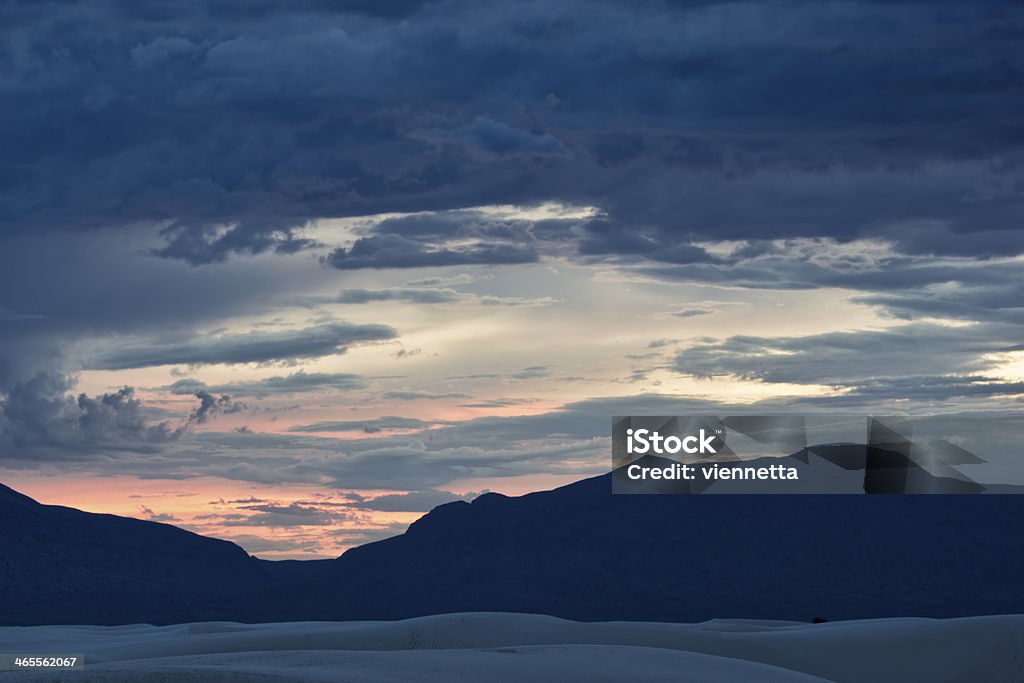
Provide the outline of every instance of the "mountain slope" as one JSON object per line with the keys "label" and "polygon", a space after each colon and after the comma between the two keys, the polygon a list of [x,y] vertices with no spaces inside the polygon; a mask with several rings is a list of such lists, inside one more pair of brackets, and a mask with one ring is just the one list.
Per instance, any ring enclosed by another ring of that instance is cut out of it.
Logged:
{"label": "mountain slope", "polygon": [[266,571],[240,547],[230,542],[204,537],[169,525],[109,515],[87,513],[70,508],[43,505],[0,484],[0,624],[55,623],[123,623],[133,621],[163,622],[228,617],[234,609],[230,594],[272,585]]}
{"label": "mountain slope", "polygon": [[583,620],[626,619],[700,620],[717,617],[808,619],[821,615],[830,619],[890,616],[953,616],[1024,611],[1024,546],[1019,521],[1024,510],[1024,497],[1013,495],[824,496],[812,495],[611,495],[610,474],[549,491],[513,498],[488,493],[471,503],[457,502],[439,507],[412,525],[406,534],[350,550],[337,560],[330,579],[311,584],[290,602],[306,618],[399,618],[440,612],[498,610],[542,613]]}
{"label": "mountain slope", "polygon": [[1024,546],[1019,523],[1024,507],[1021,495],[611,495],[610,474],[515,498],[493,494],[440,506],[413,524],[405,534],[350,550],[335,561],[266,563],[250,557],[237,546],[161,524],[41,505],[0,485],[0,624],[176,622],[208,620],[250,621],[388,619],[460,611],[532,612],[582,620],[651,620],[698,621],[711,618],[842,619],[893,616],[961,616],[1024,611]]}

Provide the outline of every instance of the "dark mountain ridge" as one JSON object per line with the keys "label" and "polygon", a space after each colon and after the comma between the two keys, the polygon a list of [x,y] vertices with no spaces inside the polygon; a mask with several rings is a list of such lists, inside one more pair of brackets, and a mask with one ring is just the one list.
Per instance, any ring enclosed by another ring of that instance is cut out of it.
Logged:
{"label": "dark mountain ridge", "polygon": [[239,591],[273,587],[273,578],[241,548],[231,542],[205,537],[171,525],[41,504],[0,484],[0,624],[61,623],[94,623],[98,624],[224,618],[234,614],[234,597]]}
{"label": "dark mountain ridge", "polygon": [[611,495],[609,474],[549,491],[513,498],[494,494],[441,506],[414,523],[405,534],[349,550],[335,563],[333,580],[306,586],[306,594],[292,603],[327,618],[340,613],[351,619],[400,618],[439,612],[496,610],[546,613],[573,619],[649,619],[690,621],[721,617],[810,619],[820,615],[831,619],[894,616],[957,616],[1024,611],[1024,547],[1018,521],[1024,511],[1024,498],[1017,495]]}
{"label": "dark mountain ridge", "polygon": [[612,495],[610,474],[515,498],[492,494],[436,507],[399,536],[352,549],[334,561],[268,562],[249,557],[240,547],[165,525],[42,505],[2,487],[0,495],[0,624],[168,622],[220,619],[266,621],[325,619],[391,619],[454,611],[512,611],[541,613],[582,620],[701,620],[716,617],[834,619],[897,616],[957,616],[1024,611],[1024,546],[1018,521],[1024,512],[1024,497],[1017,495]]}

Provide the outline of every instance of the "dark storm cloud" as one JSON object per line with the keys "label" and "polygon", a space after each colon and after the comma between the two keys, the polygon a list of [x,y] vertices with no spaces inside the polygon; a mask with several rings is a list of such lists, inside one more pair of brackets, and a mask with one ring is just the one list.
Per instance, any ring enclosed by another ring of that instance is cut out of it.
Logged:
{"label": "dark storm cloud", "polygon": [[[984,390],[991,364],[981,355],[1019,343],[1021,265],[999,259],[1024,252],[1024,137],[1021,126],[1024,8],[1015,2],[941,3],[646,2],[562,0],[514,2],[498,13],[491,4],[449,1],[236,3],[97,0],[89,3],[19,2],[0,6],[0,105],[5,117],[0,130],[0,430],[19,458],[40,444],[142,450],[173,441],[174,428],[149,422],[130,394],[72,397],[78,343],[117,334],[91,367],[126,368],[168,363],[275,362],[342,352],[351,343],[395,338],[390,327],[322,324],[294,332],[177,336],[221,319],[263,312],[310,275],[266,266],[253,254],[315,272],[313,257],[287,255],[322,247],[325,263],[340,270],[529,263],[555,252],[585,263],[611,262],[658,278],[753,288],[844,287],[893,315],[911,320],[935,316],[987,323],[979,329],[916,331],[811,338],[807,345],[772,339],[702,343],[676,364],[682,372],[739,374],[766,382],[834,382],[852,397],[1012,391],[1011,383]],[[465,451],[406,445],[333,464],[332,475],[379,483],[394,462],[410,465],[407,484],[422,488],[471,472],[501,476],[541,467],[548,451],[516,468],[495,459],[517,457],[517,449],[480,433]],[[223,437],[226,445],[276,444],[309,459],[212,457],[127,462],[152,476],[188,476],[188,468],[274,481],[276,468],[293,467],[282,476],[310,482],[325,473],[323,441],[262,439],[240,432]],[[598,207],[600,219],[521,222],[456,210],[470,206],[535,203],[548,200]],[[382,212],[432,212],[378,222],[343,244],[315,245],[311,220]],[[504,434],[604,432],[556,429],[552,419],[481,425]],[[827,255],[865,236],[892,244],[887,257]],[[866,377],[849,346],[875,349],[887,380]],[[406,391],[381,395],[392,400],[457,397]],[[724,239],[747,241],[725,256],[706,243]],[[809,251],[794,238],[819,240]]]}
{"label": "dark storm cloud", "polygon": [[182,260],[194,266],[225,261],[231,254],[258,254],[271,250],[280,254],[294,253],[318,245],[313,239],[295,237],[291,228],[281,229],[274,227],[269,228],[240,223],[232,225],[215,237],[211,237],[209,229],[201,225],[175,225],[160,232],[167,238],[166,246],[153,250],[154,255]]}
{"label": "dark storm cloud", "polygon": [[96,396],[84,394],[68,395],[74,385],[67,375],[57,372],[38,372],[26,380],[19,381],[8,387],[0,405],[0,461],[62,462],[77,460],[94,460],[102,455],[108,462],[114,453],[154,453],[181,439],[191,424],[205,422],[215,414],[237,411],[242,407],[226,396],[215,398],[198,391],[196,396],[200,401],[187,423],[173,424],[167,420],[156,422],[129,386]]}
{"label": "dark storm cloud", "polygon": [[194,337],[178,340],[153,339],[133,344],[129,343],[114,347],[99,354],[88,363],[89,367],[96,369],[123,369],[178,364],[253,363],[282,362],[344,353],[350,345],[363,342],[393,339],[398,335],[393,328],[383,325],[362,325],[343,322],[332,322],[299,329],[274,331],[256,331],[240,334],[225,334],[218,336]]}
{"label": "dark storm cloud", "polygon": [[[251,0],[242,4],[228,0],[200,0],[183,5],[162,0],[112,0],[106,4],[132,18],[154,22],[168,21],[181,18],[182,12],[187,12],[197,20],[205,18],[241,20],[277,16],[289,10],[300,9],[314,14],[321,13],[325,15],[348,13],[396,18],[400,18],[415,13],[431,0],[391,0],[385,4],[367,0],[293,0],[287,4],[268,0]],[[66,5],[78,4],[73,0],[18,0],[9,4],[5,9],[12,19],[23,17],[29,8],[42,6],[51,9]]]}
{"label": "dark storm cloud", "polygon": [[[496,13],[490,3],[169,3],[103,1],[92,3],[7,3],[2,14],[5,125],[0,133],[0,219],[6,231],[66,230],[161,221],[167,243],[156,252],[194,264],[222,261],[230,255],[307,249],[312,244],[300,229],[315,218],[555,200],[599,206],[614,229],[584,239],[584,253],[593,258],[624,253],[687,263],[706,260],[695,239],[828,235],[840,239],[869,235],[894,238],[907,253],[1020,254],[1024,241],[1012,220],[1024,207],[1020,117],[1024,8],[1003,0],[940,7],[930,3],[520,2]],[[529,246],[487,241],[461,249],[440,238],[418,240],[393,232],[360,238],[328,260],[340,268],[523,262],[537,257]]]}
{"label": "dark storm cloud", "polygon": [[[257,316],[280,306],[278,296],[316,283],[320,270],[294,260],[280,260],[278,268],[244,258],[200,273],[178,262],[145,256],[146,239],[107,229],[82,233],[66,233],[56,240],[50,235],[6,235],[0,239],[0,323],[0,438],[6,458],[65,459],[121,450],[154,451],[174,442],[178,435],[180,418],[170,425],[153,406],[137,405],[138,398],[116,400],[117,393],[81,396],[74,390],[84,357],[96,349],[110,355],[129,339],[134,353],[142,343],[200,349],[199,334],[181,332],[221,325],[226,316]],[[207,387],[192,386],[185,395]]]}
{"label": "dark storm cloud", "polygon": [[181,341],[180,330],[218,325],[226,315],[257,315],[277,305],[277,293],[309,285],[308,266],[300,270],[285,263],[279,269],[241,260],[210,270],[197,277],[195,271],[179,263],[152,257],[139,256],[145,240],[137,241],[110,229],[68,234],[56,241],[45,235],[6,235],[0,244],[0,309],[17,312],[0,320],[0,401],[12,392],[48,387],[58,393],[48,397],[39,395],[40,405],[64,402],[82,366],[82,350],[103,338],[104,352],[114,351],[109,335],[150,340],[163,332],[167,338]]}
{"label": "dark storm cloud", "polygon": [[503,159],[522,155],[536,158],[545,155],[559,155],[567,152],[563,143],[550,133],[528,131],[496,121],[488,117],[479,117],[469,124],[447,131],[434,131],[440,140],[461,141],[468,141],[479,150],[487,152]]}

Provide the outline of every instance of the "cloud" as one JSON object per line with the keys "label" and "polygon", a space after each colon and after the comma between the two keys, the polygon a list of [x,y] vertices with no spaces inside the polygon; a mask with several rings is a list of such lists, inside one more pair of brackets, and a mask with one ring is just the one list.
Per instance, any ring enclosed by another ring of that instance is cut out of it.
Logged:
{"label": "cloud", "polygon": [[343,270],[370,268],[409,268],[474,265],[481,264],[514,264],[536,262],[539,257],[534,247],[482,242],[466,247],[454,249],[433,247],[420,241],[412,240],[395,234],[359,238],[349,249],[339,247],[325,258],[325,263]]}
{"label": "cloud", "polygon": [[879,378],[858,382],[849,387],[850,391],[837,401],[826,402],[836,406],[847,402],[861,405],[896,400],[914,403],[922,407],[941,402],[957,401],[964,404],[971,399],[986,399],[1024,396],[1024,382],[1007,380],[985,375],[964,375],[960,376],[940,375],[918,375],[909,377]]}
{"label": "cloud", "polygon": [[323,527],[332,526],[360,519],[357,512],[324,505],[320,503],[302,501],[290,502],[265,501],[249,503],[240,501],[230,507],[233,512],[206,514],[202,520],[206,525],[211,523],[225,527],[265,527],[281,529],[308,527]]}
{"label": "cloud", "polygon": [[[249,481],[286,482],[323,482],[326,477],[338,489],[380,488],[383,481],[392,490],[415,491],[447,487],[454,481],[470,478],[499,478],[544,474],[583,476],[603,472],[607,466],[609,415],[626,414],[707,414],[723,407],[718,403],[665,396],[632,396],[613,399],[591,399],[541,414],[510,417],[484,417],[409,434],[387,433],[347,438],[325,438],[299,434],[244,434],[220,432],[199,432],[187,446],[167,455],[168,463],[159,469],[167,473],[169,464],[189,472]],[[367,506],[354,500],[354,507]]]}
{"label": "cloud", "polygon": [[191,395],[199,391],[207,391],[212,393],[259,397],[323,391],[347,391],[367,388],[366,382],[361,376],[349,373],[308,373],[301,370],[288,375],[272,377],[256,380],[210,385],[193,378],[183,378],[166,387],[174,395]]}
{"label": "cloud", "polygon": [[477,304],[484,306],[544,306],[558,302],[553,297],[526,297],[483,295],[461,292],[447,288],[420,288],[398,287],[383,289],[346,289],[338,297],[336,302],[347,304],[365,304],[389,301],[419,304],[450,304],[454,303]]}
{"label": "cloud", "polygon": [[448,491],[430,489],[398,494],[388,494],[358,503],[359,508],[387,512],[427,512],[440,505],[460,500],[469,501],[485,492],[465,494],[461,496]]}
{"label": "cloud", "polygon": [[671,315],[682,318],[687,318],[712,314],[714,311],[703,308],[686,308],[672,313]]}
{"label": "cloud", "polygon": [[[119,452],[153,453],[180,439],[186,432],[188,424],[173,425],[170,421],[153,421],[132,388],[126,386],[116,391],[93,396],[81,393],[76,396],[70,395],[75,383],[64,373],[40,371],[29,378],[6,387],[0,409],[0,460],[64,461],[94,459],[98,456]],[[209,404],[206,398],[197,394],[201,401],[190,422],[203,422],[212,412],[235,409],[231,401]]]}
{"label": "cloud", "polygon": [[553,305],[561,300],[551,297],[518,297],[496,296],[481,296],[478,300],[481,305],[486,306],[522,306],[535,307]]}
{"label": "cloud", "polygon": [[522,398],[499,398],[493,399],[480,400],[470,403],[460,404],[460,407],[473,408],[500,408],[527,404],[536,402],[536,399]]}
{"label": "cloud", "polygon": [[418,132],[417,136],[434,142],[462,143],[477,152],[493,155],[505,159],[517,156],[539,157],[565,154],[567,150],[561,141],[551,133],[539,131],[529,131],[494,120],[486,116],[481,116],[469,123],[448,130],[440,129]]}
{"label": "cloud", "polygon": [[642,256],[655,261],[680,264],[697,263],[713,263],[716,259],[701,247],[688,242],[685,237],[666,236],[663,231],[631,227],[605,219],[597,219],[588,222],[583,226],[584,234],[578,245],[578,253],[583,256]]}
{"label": "cloud", "polygon": [[[463,298],[474,305],[535,305],[551,299],[522,296],[533,284],[521,265],[543,260],[657,280],[744,289],[829,290],[911,324],[893,329],[793,338],[739,337],[698,343],[675,357],[676,370],[700,376],[723,373],[766,383],[828,384],[846,405],[906,397],[1012,400],[1017,383],[999,379],[992,355],[1020,343],[1024,240],[1024,144],[1015,112],[1021,109],[1020,5],[994,0],[959,6],[955,17],[919,2],[769,3],[526,0],[496,14],[486,3],[352,0],[337,2],[97,2],[8,3],[1,11],[4,76],[0,179],[0,426],[6,454],[55,460],[103,451],[115,466],[151,477],[186,477],[195,472],[306,482],[386,477],[392,462],[410,467],[404,484],[422,490],[467,473],[504,477],[544,468],[583,471],[599,459],[602,411],[650,406],[673,412],[708,404],[634,399],[572,407],[542,419],[446,425],[417,441],[405,434],[379,434],[365,441],[237,432],[182,441],[129,391],[76,396],[75,371],[219,363],[285,363],[342,353],[354,344],[397,339],[390,326],[320,321],[297,329],[231,327],[343,285],[350,303]],[[207,386],[197,380],[174,385],[175,392],[244,397],[365,388],[355,376],[297,374]],[[473,408],[508,407],[530,399],[476,399],[428,385],[378,393],[381,400],[465,400]],[[463,267],[473,273],[422,277],[354,270]],[[589,208],[585,217],[538,217],[545,202]],[[508,276],[464,293],[452,289],[485,272]],[[342,233],[320,224],[329,217],[354,217]],[[935,318],[973,323],[963,329],[929,324]],[[544,448],[536,438],[567,433]],[[675,314],[684,317],[708,312],[692,306]],[[498,371],[476,379],[512,380]]]}
{"label": "cloud", "polygon": [[[849,291],[853,302],[878,307],[884,315],[904,320],[946,319],[979,322],[1024,324],[1024,314],[1018,303],[1024,296],[1024,263],[1017,258],[992,258],[912,256],[899,252],[893,243],[868,240],[841,243],[830,239],[797,239],[755,242],[721,243],[715,246],[722,254],[715,263],[689,264],[665,266],[642,263],[630,267],[636,274],[670,282],[686,282],[752,289],[802,290],[830,288]],[[687,317],[705,309],[688,309]]]}
{"label": "cloud", "polygon": [[[468,2],[247,3],[244,8],[214,1],[173,7],[153,0],[130,3],[102,0],[92,4],[48,2],[45,13],[24,2],[5,9],[7,85],[13,119],[0,139],[6,161],[0,184],[0,219],[6,232],[67,231],[161,223],[166,243],[156,253],[195,264],[217,263],[234,255],[296,251],[314,246],[302,232],[316,218],[562,201],[601,207],[614,230],[587,236],[583,251],[591,256],[640,253],[674,263],[707,259],[694,239],[810,236],[896,238],[907,253],[1000,255],[1024,250],[1010,218],[1020,213],[1021,142],[1015,127],[1021,59],[1015,30],[1023,11],[1015,4],[992,0],[961,8],[954,23],[925,3],[744,3],[521,2],[504,14]],[[533,256],[529,248],[484,244],[465,249],[376,237],[337,252],[328,262],[343,268],[518,262]]]}
{"label": "cloud", "polygon": [[402,401],[423,400],[431,400],[461,398],[470,398],[467,394],[455,392],[434,392],[418,390],[393,390],[380,393],[380,398],[386,400],[398,400]]}
{"label": "cloud", "polygon": [[374,289],[349,289],[342,292],[337,299],[339,303],[354,304],[364,304],[383,301],[398,301],[410,303],[427,304],[452,303],[460,300],[460,294],[454,290],[448,289],[408,288]]}
{"label": "cloud", "polygon": [[471,283],[475,281],[474,277],[465,273],[458,273],[453,275],[441,276],[434,276],[414,279],[406,283],[408,287],[443,287]]}
{"label": "cloud", "polygon": [[[484,417],[412,433],[387,433],[347,438],[325,438],[302,434],[198,432],[187,442],[176,443],[169,451],[138,456],[124,451],[117,458],[97,463],[98,469],[146,478],[170,479],[208,476],[277,485],[288,483],[326,485],[340,490],[379,489],[384,481],[390,490],[409,492],[450,488],[452,482],[477,478],[496,482],[506,477],[556,475],[576,478],[608,470],[609,416],[636,414],[659,415],[770,414],[843,414],[844,409],[863,416],[866,404],[876,409],[906,409],[906,402],[898,400],[904,388],[897,387],[880,402],[880,395],[859,397],[849,393],[825,396],[767,399],[744,406],[742,410],[726,402],[667,395],[644,394],[583,400],[545,413],[505,417]],[[285,511],[291,502],[239,500],[238,505],[272,506],[258,511],[258,515],[273,514],[255,525],[285,525],[320,524],[342,508],[354,513],[367,508],[360,499],[348,498],[329,505],[312,501],[299,502],[300,509]],[[229,521],[236,526],[245,526],[249,510]],[[1011,429],[1018,423],[1018,410],[1007,413]],[[929,402],[916,400],[913,407],[927,413]],[[928,380],[907,377],[926,386]],[[984,385],[967,380],[963,384]]]}
{"label": "cloud", "polygon": [[257,363],[279,362],[341,354],[351,345],[371,341],[389,340],[397,337],[397,332],[389,326],[372,324],[356,324],[338,321],[299,329],[272,331],[256,331],[245,333],[193,337],[177,340],[155,338],[138,343],[124,343],[98,353],[87,363],[90,368],[112,370],[176,364]]}
{"label": "cloud", "polygon": [[511,379],[523,380],[538,379],[550,376],[550,367],[546,365],[536,365],[523,368],[510,374]]}
{"label": "cloud", "polygon": [[[1004,384],[983,374],[994,374],[1001,363],[998,354],[1005,352],[1010,331],[1000,326],[951,327],[921,323],[914,323],[879,331],[836,332],[798,337],[773,337],[734,336],[722,341],[701,343],[679,351],[672,364],[678,373],[704,378],[727,375],[760,382],[822,385],[851,389],[862,394],[873,392],[896,398],[905,390],[909,399],[916,390],[928,388],[931,393],[942,393],[948,396],[1015,393],[1016,383]],[[937,386],[939,375],[947,378],[946,387]],[[990,386],[983,388],[978,381],[991,382]]]}
{"label": "cloud", "polygon": [[292,426],[287,430],[291,432],[355,432],[375,433],[389,431],[397,431],[418,430],[447,423],[446,421],[426,420],[394,416],[385,416],[383,417],[364,420],[331,421]]}
{"label": "cloud", "polygon": [[190,413],[189,424],[203,424],[207,422],[213,417],[219,415],[236,413],[245,410],[245,405],[237,402],[230,396],[225,394],[218,397],[213,395],[207,391],[199,390],[194,394],[200,401],[200,405]]}
{"label": "cloud", "polygon": [[234,534],[230,533],[220,534],[220,537],[235,543],[256,555],[267,553],[319,553],[321,549],[321,543],[320,539],[298,538],[271,538],[250,534]]}
{"label": "cloud", "polygon": [[296,237],[294,227],[267,229],[260,224],[242,223],[225,226],[213,225],[186,225],[175,223],[161,231],[167,240],[166,246],[152,250],[154,255],[169,258],[179,259],[195,266],[226,261],[229,256],[237,254],[260,254],[271,250],[281,254],[288,254],[318,246],[314,240]]}
{"label": "cloud", "polygon": [[147,519],[151,521],[166,523],[179,523],[182,521],[177,517],[167,513],[157,513],[150,507],[143,505],[139,505],[139,512]]}

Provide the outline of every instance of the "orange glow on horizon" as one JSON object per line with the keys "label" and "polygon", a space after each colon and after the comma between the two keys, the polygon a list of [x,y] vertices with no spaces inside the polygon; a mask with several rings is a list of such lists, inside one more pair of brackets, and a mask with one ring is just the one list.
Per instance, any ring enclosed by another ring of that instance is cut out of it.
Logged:
{"label": "orange glow on horizon", "polygon": [[[314,485],[284,484],[263,485],[209,477],[180,480],[157,479],[149,480],[126,476],[114,477],[84,476],[47,476],[20,470],[0,470],[0,482],[44,504],[70,507],[93,513],[109,514],[167,523],[205,535],[234,541],[253,554],[266,559],[315,559],[336,557],[349,548],[372,540],[402,533],[406,526],[422,516],[423,512],[385,512],[359,508],[352,496],[368,499],[403,492],[378,489],[370,490],[334,491]],[[329,520],[313,519],[314,523],[306,524],[299,520],[291,526],[269,526],[261,521],[260,506],[287,508],[295,505],[314,513],[322,511]]]}

